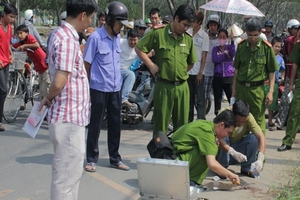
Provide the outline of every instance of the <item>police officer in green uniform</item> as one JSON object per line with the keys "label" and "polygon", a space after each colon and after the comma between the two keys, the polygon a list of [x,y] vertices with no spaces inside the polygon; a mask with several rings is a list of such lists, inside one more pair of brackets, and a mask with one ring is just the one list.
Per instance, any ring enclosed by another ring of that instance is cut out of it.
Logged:
{"label": "police officer in green uniform", "polygon": [[300,78],[299,78],[295,81],[295,79],[295,75],[300,75],[300,71],[299,67],[300,63],[300,43],[296,43],[289,57],[289,60],[294,63],[293,64],[292,66],[290,82],[288,90],[291,91],[293,90],[294,82],[294,80],[295,82],[295,87],[293,97],[293,101],[292,99],[290,112],[287,119],[286,136],[282,139],[282,144],[278,149],[278,151],[283,151],[290,150],[292,145],[294,142],[298,129],[298,127],[300,123],[300,116],[299,112],[300,108]]}
{"label": "police officer in green uniform", "polygon": [[[274,52],[271,45],[266,41],[265,41],[260,38],[261,28],[261,23],[257,17],[252,17],[246,22],[245,26],[248,39],[243,40],[238,46],[234,62],[235,72],[233,84],[233,92],[232,96],[237,98],[235,99],[247,101],[250,107],[250,111],[261,128],[264,133],[266,132],[265,117],[265,112],[266,106],[269,106],[273,100],[273,92],[275,81],[275,72],[278,68],[278,66]],[[264,80],[269,79],[270,83],[270,88],[269,93],[265,95],[264,90]]]}
{"label": "police officer in green uniform", "polygon": [[[154,93],[154,108],[153,121],[154,125],[153,136],[159,131],[167,132],[169,123],[172,115],[173,126],[175,130],[184,124],[188,123],[189,105],[189,88],[187,82],[188,75],[187,71],[193,67],[193,63],[197,62],[197,56],[194,47],[192,37],[186,33],[187,30],[195,19],[195,13],[192,7],[187,5],[181,5],[175,12],[172,23],[165,26],[156,27],[143,37],[136,46],[136,51],[141,60],[147,65],[153,75],[157,75]],[[156,59],[156,64],[151,61],[147,55],[154,48]]]}
{"label": "police officer in green uniform", "polygon": [[239,183],[239,177],[235,174],[225,168],[217,162],[215,157],[218,151],[218,146],[217,141],[229,136],[229,135],[233,130],[237,122],[235,116],[233,112],[229,110],[225,110],[218,115],[213,121],[199,120],[189,123],[181,127],[176,131],[171,136],[173,144],[174,152],[178,155],[176,159],[189,162],[189,171],[191,184],[192,186],[201,184],[207,173],[209,168],[216,173],[229,178],[233,183]]}

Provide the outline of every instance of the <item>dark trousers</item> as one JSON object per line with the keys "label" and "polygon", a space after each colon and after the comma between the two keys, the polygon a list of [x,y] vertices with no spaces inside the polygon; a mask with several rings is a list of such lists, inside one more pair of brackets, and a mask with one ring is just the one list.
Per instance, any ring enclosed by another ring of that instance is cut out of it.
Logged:
{"label": "dark trousers", "polygon": [[219,112],[221,108],[221,105],[223,97],[223,91],[224,91],[229,102],[232,94],[232,87],[233,77],[214,77],[212,87],[213,85],[214,100],[215,114],[216,116]]}
{"label": "dark trousers", "polygon": [[4,104],[6,98],[7,92],[7,82],[9,70],[9,65],[6,65],[4,68],[0,69],[0,123],[2,123],[3,114],[3,110]]}
{"label": "dark trousers", "polygon": [[107,117],[107,121],[108,129],[107,134],[108,148],[110,160],[110,164],[116,164],[120,161],[122,161],[120,154],[119,155],[120,133],[121,120],[120,118],[121,102],[121,98],[120,91],[116,92],[103,92],[92,89],[90,89],[91,99],[91,112],[90,123],[88,127],[87,146],[87,153],[86,151],[87,162],[97,163],[99,155],[98,140],[99,140],[101,125],[102,125],[105,112],[106,110]]}
{"label": "dark trousers", "polygon": [[205,119],[205,94],[204,79],[204,75],[202,80],[198,85],[196,82],[197,75],[189,75],[188,82],[190,94],[190,103],[189,118],[189,122],[192,122],[194,119],[194,108],[196,104],[197,114],[197,119]]}

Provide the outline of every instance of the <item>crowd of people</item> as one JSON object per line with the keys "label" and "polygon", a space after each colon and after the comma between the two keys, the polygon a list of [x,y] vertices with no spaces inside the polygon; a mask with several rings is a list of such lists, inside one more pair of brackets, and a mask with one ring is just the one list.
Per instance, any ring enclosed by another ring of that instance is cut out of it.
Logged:
{"label": "crowd of people", "polygon": [[[159,8],[151,8],[147,20],[137,19],[132,23],[128,21],[129,14],[126,5],[117,1],[109,3],[104,12],[98,12],[98,28],[90,27],[92,19],[99,9],[94,0],[66,0],[66,11],[61,14],[61,25],[50,34],[46,44],[42,41],[33,24],[33,10],[26,10],[24,14],[25,22],[16,28],[19,41],[13,45],[17,50],[26,51],[40,77],[41,102],[40,107],[46,106],[50,108],[47,116],[50,138],[54,148],[52,171],[51,200],[77,199],[79,183],[83,170],[96,173],[99,156],[99,147],[98,143],[104,114],[107,119],[107,141],[110,167],[126,171],[131,170],[123,161],[119,152],[121,132],[120,110],[123,106],[132,107],[129,96],[135,81],[135,75],[130,69],[134,63],[144,63],[156,78],[154,93],[153,126],[153,136],[159,131],[167,132],[171,118],[174,130],[172,141],[177,159],[189,162],[191,185],[201,185],[209,169],[213,171],[221,178],[228,178],[235,184],[239,183],[239,176],[227,169],[229,165],[241,164],[241,174],[254,178],[262,169],[265,160],[266,138],[265,112],[268,108],[268,127],[270,131],[281,130],[287,120],[286,135],[277,151],[290,150],[299,127],[300,91],[300,83],[297,79],[300,49],[300,24],[295,18],[287,22],[287,29],[290,35],[286,38],[278,37],[272,32],[273,22],[269,19],[262,26],[260,18],[249,16],[243,16],[243,34],[237,35],[221,27],[221,18],[216,14],[209,15],[204,24],[204,14],[188,5],[179,6],[173,16],[168,15],[161,19]],[[11,47],[12,29],[11,25],[18,15],[17,9],[11,4],[6,4],[1,19],[0,38],[2,42],[0,46],[0,132],[5,130],[2,124],[2,112],[7,90],[6,85],[9,66],[13,61]],[[206,120],[205,107],[213,91],[214,97],[214,121]],[[229,102],[228,108],[221,108],[224,92]],[[281,85],[285,87],[278,106],[278,90]],[[294,91],[294,97],[291,103],[287,100],[290,91]],[[278,114],[273,124],[273,113],[278,110]],[[123,38],[120,34],[124,27],[127,31]],[[244,39],[238,44],[234,43],[237,37]],[[86,127],[87,139],[85,144]],[[280,51],[283,43],[284,49]]]}

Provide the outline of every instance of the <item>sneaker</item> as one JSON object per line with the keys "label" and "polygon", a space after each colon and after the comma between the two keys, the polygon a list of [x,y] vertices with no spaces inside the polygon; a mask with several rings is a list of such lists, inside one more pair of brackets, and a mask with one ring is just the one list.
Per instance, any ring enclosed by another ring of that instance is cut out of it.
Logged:
{"label": "sneaker", "polygon": [[5,131],[5,129],[3,125],[2,124],[1,122],[0,125],[0,131]]}

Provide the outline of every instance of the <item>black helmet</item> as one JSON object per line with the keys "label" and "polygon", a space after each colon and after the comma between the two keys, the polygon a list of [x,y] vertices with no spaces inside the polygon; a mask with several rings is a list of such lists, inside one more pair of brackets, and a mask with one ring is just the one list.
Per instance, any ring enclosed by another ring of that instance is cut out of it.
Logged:
{"label": "black helmet", "polygon": [[268,21],[265,21],[264,27],[273,27],[273,22],[270,20],[266,20]]}
{"label": "black helmet", "polygon": [[136,27],[140,27],[147,28],[147,26],[144,20],[142,19],[138,19],[134,22],[134,26]]}
{"label": "black helmet", "polygon": [[168,15],[164,16],[164,17],[162,21],[163,24],[168,24],[172,22],[173,21],[173,17],[171,15]]}
{"label": "black helmet", "polygon": [[105,20],[107,24],[111,27],[114,26],[115,21],[118,20],[124,25],[127,26],[129,25],[128,18],[128,10],[126,6],[122,3],[117,1],[113,1],[115,2],[112,2],[106,7],[105,12]]}

